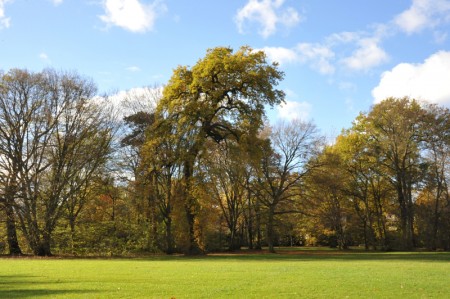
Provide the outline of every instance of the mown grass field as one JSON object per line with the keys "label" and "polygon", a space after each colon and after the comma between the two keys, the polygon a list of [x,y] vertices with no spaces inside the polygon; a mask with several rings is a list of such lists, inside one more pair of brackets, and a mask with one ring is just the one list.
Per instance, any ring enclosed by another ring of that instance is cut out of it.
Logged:
{"label": "mown grass field", "polygon": [[280,249],[279,254],[225,254],[202,257],[164,256],[145,258],[123,259],[0,258],[0,298],[175,298],[450,298],[450,252],[430,253],[423,252],[405,253],[396,252],[384,253],[367,252],[295,249]]}

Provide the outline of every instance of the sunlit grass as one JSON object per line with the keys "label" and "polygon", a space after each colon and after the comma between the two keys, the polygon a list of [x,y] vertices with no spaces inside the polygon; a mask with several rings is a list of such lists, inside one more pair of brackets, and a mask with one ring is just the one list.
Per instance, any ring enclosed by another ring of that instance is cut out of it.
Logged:
{"label": "sunlit grass", "polygon": [[156,257],[141,259],[42,259],[33,258],[0,259],[0,298],[58,297],[67,298],[215,298],[355,298],[450,298],[450,253],[382,253],[348,252],[284,249],[278,254],[246,254],[216,255],[198,258],[176,257]]}

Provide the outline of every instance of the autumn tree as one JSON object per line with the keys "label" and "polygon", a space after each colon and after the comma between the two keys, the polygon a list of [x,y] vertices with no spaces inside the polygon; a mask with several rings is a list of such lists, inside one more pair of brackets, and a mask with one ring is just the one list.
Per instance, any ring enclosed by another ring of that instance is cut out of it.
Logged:
{"label": "autumn tree", "polygon": [[245,162],[246,155],[243,148],[241,148],[235,143],[230,142],[227,144],[219,144],[217,145],[211,144],[205,159],[204,166],[205,171],[204,178],[205,184],[207,189],[211,195],[214,204],[219,206],[229,232],[228,250],[235,250],[240,248],[242,243],[239,230],[242,226],[245,205],[248,198],[248,190],[245,185],[247,177],[246,160]]}
{"label": "autumn tree", "polygon": [[321,140],[315,125],[310,122],[305,122],[298,120],[294,120],[289,123],[282,122],[273,128],[270,135],[270,144],[265,145],[264,153],[260,163],[260,171],[256,187],[258,194],[258,199],[267,210],[266,228],[269,251],[274,252],[274,233],[275,217],[277,214],[301,212],[296,208],[292,201],[300,194],[294,189],[298,188],[302,178],[313,168],[317,166],[313,162],[308,163],[312,157],[316,155],[320,150]]}
{"label": "autumn tree", "polygon": [[382,170],[380,168],[379,157],[371,155],[368,149],[371,145],[371,141],[365,133],[364,127],[356,122],[353,127],[339,135],[335,143],[332,147],[335,152],[339,157],[338,164],[334,166],[343,171],[346,177],[341,185],[341,189],[343,193],[353,205],[355,213],[360,221],[363,233],[363,241],[367,250],[371,246],[375,248],[378,244],[382,248],[387,249],[389,245],[387,235],[385,213],[391,211],[387,202],[391,201],[393,188],[386,178],[381,174]]}
{"label": "autumn tree", "polygon": [[157,107],[157,119],[155,129],[160,128],[159,135],[169,134],[175,136],[180,142],[180,148],[184,149],[178,156],[178,162],[181,166],[184,204],[188,226],[189,242],[188,253],[193,254],[202,252],[196,237],[195,220],[198,209],[198,203],[194,195],[192,180],[196,170],[199,155],[204,151],[206,140],[211,139],[218,143],[228,140],[238,140],[245,134],[256,134],[263,122],[265,104],[271,106],[281,103],[284,98],[284,93],[274,88],[282,78],[284,74],[277,69],[277,65],[267,63],[265,55],[262,51],[254,51],[248,47],[243,47],[235,52],[230,48],[220,47],[209,50],[204,58],[199,60],[193,67],[180,66],[175,69],[171,78],[164,89],[162,98]]}
{"label": "autumn tree", "polygon": [[[446,220],[450,214],[450,197],[449,192],[450,170],[450,113],[449,109],[433,105],[426,105],[426,127],[424,131],[425,148],[424,153],[425,162],[428,166],[424,184],[425,188],[418,198],[419,217],[422,222],[420,226],[420,232],[428,248],[435,249],[439,247],[450,247],[449,233],[450,229]],[[447,244],[444,242],[447,238]]]}
{"label": "autumn tree", "polygon": [[350,235],[350,231],[352,227],[352,216],[354,215],[351,202],[348,195],[345,191],[345,184],[350,180],[348,174],[343,167],[340,154],[334,146],[327,146],[317,158],[321,166],[316,168],[306,177],[304,200],[303,206],[307,215],[312,218],[308,229],[312,237],[317,239],[320,245],[327,245],[331,247],[337,247],[340,249],[346,249],[349,245]]}
{"label": "autumn tree", "polygon": [[69,198],[80,192],[104,162],[108,154],[112,135],[112,129],[106,115],[92,99],[96,91],[95,85],[91,81],[76,74],[60,73],[48,69],[40,73],[33,73],[23,70],[13,70],[1,77],[2,90],[0,94],[1,148],[3,161],[1,173],[7,176],[12,189],[5,194],[7,203],[12,206],[19,220],[21,229],[34,253],[38,255],[51,255],[52,232],[62,216]]}
{"label": "autumn tree", "polygon": [[383,173],[389,180],[397,194],[397,202],[399,209],[399,214],[402,236],[403,248],[410,249],[416,246],[414,230],[414,193],[417,189],[424,175],[423,168],[424,164],[420,152],[422,148],[424,137],[424,110],[417,101],[406,98],[399,99],[393,98],[389,98],[374,106],[370,113],[359,118],[358,121],[365,123],[366,132],[374,142],[372,142],[373,147],[370,149],[373,155],[381,158],[379,162],[381,163]]}

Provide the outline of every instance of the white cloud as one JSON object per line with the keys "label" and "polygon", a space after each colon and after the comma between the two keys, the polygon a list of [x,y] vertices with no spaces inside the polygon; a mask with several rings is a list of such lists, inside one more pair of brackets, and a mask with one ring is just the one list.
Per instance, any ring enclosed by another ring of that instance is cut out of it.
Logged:
{"label": "white cloud", "polygon": [[334,33],[327,37],[326,39],[327,43],[331,45],[342,44],[353,42],[360,39],[360,33],[356,32],[349,32],[345,31],[347,32]]}
{"label": "white cloud", "polygon": [[312,108],[311,104],[304,102],[290,101],[286,101],[286,102],[277,107],[278,113],[278,117],[284,119],[290,120],[297,119],[305,120],[309,118]]}
{"label": "white cloud", "polygon": [[281,24],[289,28],[294,26],[300,22],[301,18],[300,14],[293,8],[289,6],[286,10],[281,8],[285,0],[249,0],[247,4],[238,11],[235,17],[235,21],[241,34],[245,32],[244,28],[247,23],[257,23],[260,27],[258,33],[265,38],[266,38],[273,34],[277,31],[277,25]]}
{"label": "white cloud", "polygon": [[142,1],[136,0],[104,0],[103,4],[105,11],[105,15],[101,15],[100,19],[108,25],[106,26],[116,26],[121,27],[132,32],[141,32],[141,33],[152,30],[155,22],[160,13],[166,11],[166,7],[162,2],[157,0],[149,4],[142,3]]}
{"label": "white cloud", "polygon": [[322,45],[318,44],[304,43],[299,43],[296,48],[300,56],[300,60],[305,62],[309,62],[312,68],[317,70],[320,74],[333,74],[335,70],[334,66],[329,62],[334,58],[335,54],[329,47]]}
{"label": "white cloud", "polygon": [[43,52],[39,54],[39,58],[43,61],[47,63],[50,63],[51,62],[50,59],[46,53]]}
{"label": "white cloud", "polygon": [[0,0],[0,29],[7,28],[11,27],[10,26],[10,18],[5,16],[5,4],[12,1],[13,0]]}
{"label": "white cloud", "polygon": [[126,68],[127,71],[134,72],[139,72],[141,69],[137,66],[130,66]]}
{"label": "white cloud", "polygon": [[310,67],[322,74],[330,74],[334,73],[335,69],[331,62],[335,55],[333,51],[328,47],[320,44],[301,43],[293,48],[275,47],[266,47],[262,49],[266,54],[270,61],[278,62],[280,65],[292,63],[302,63],[309,64]]}
{"label": "white cloud", "polygon": [[397,65],[390,71],[384,72],[378,85],[372,90],[372,94],[376,103],[377,103],[388,97],[401,97],[408,96],[420,100],[425,100],[429,102],[443,104],[450,104],[450,87],[449,83],[450,73],[450,51],[441,51],[432,55],[421,64],[416,64],[402,63]]}
{"label": "white cloud", "polygon": [[449,21],[450,5],[450,1],[446,0],[413,0],[411,7],[395,17],[393,21],[400,29],[408,34],[411,34],[419,32],[425,28],[433,28],[438,25]]}
{"label": "white cloud", "polygon": [[446,41],[448,37],[448,33],[446,32],[436,31],[433,33],[434,39],[434,41],[438,44],[442,44]]}
{"label": "white cloud", "polygon": [[[366,71],[388,61],[390,57],[380,45],[382,38],[383,40],[384,30],[379,29],[383,26],[380,26],[371,34],[364,32],[343,32],[333,34],[325,38],[323,43],[300,43],[291,48],[279,47],[266,47],[262,49],[271,61],[275,61],[281,64],[298,63],[307,64],[311,68],[321,74],[326,75],[331,75],[336,72],[337,62],[348,69],[354,71]],[[343,53],[353,50],[349,57],[343,57]]]}
{"label": "white cloud", "polygon": [[111,95],[104,97],[97,97],[93,100],[98,104],[108,107],[117,118],[121,120],[126,116],[130,115],[139,111],[153,111],[162,95],[162,87],[141,87],[137,88],[133,88],[128,90],[123,90]]}
{"label": "white cloud", "polygon": [[51,0],[52,3],[56,6],[60,5],[61,3],[62,5],[63,0]]}
{"label": "white cloud", "polygon": [[255,49],[257,50],[255,51],[260,50],[264,51],[270,61],[275,62],[276,62],[282,65],[285,64],[297,62],[299,60],[298,53],[293,49],[286,48],[282,47],[265,47],[261,49]]}
{"label": "white cloud", "polygon": [[345,66],[350,69],[359,71],[363,70],[367,70],[371,68],[375,67],[387,61],[389,57],[387,53],[379,46],[379,42],[377,38],[363,38],[358,41],[358,48],[354,51],[350,57],[345,57],[342,61]]}
{"label": "white cloud", "polygon": [[358,89],[356,84],[352,82],[344,81],[338,83],[338,88],[341,90],[345,91],[356,92]]}

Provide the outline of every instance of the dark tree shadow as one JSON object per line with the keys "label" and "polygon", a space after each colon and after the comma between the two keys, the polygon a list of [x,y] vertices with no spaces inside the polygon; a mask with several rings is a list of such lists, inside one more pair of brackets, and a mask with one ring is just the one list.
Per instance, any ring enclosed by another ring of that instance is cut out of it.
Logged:
{"label": "dark tree shadow", "polygon": [[[62,296],[72,294],[76,294],[82,297],[87,294],[92,293],[99,292],[94,290],[76,290],[54,289],[45,289],[39,288],[39,284],[43,282],[32,279],[39,276],[13,275],[2,275],[0,278],[0,298],[26,298],[49,297]],[[30,284],[38,289],[34,289],[24,288],[25,285],[29,286]]]}

